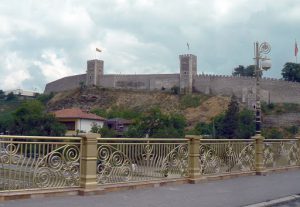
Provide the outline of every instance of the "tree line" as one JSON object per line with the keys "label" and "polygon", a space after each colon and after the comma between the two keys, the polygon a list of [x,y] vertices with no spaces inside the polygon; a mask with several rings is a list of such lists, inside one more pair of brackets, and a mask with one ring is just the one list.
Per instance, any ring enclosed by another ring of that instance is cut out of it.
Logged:
{"label": "tree line", "polygon": [[[284,80],[289,81],[300,82],[300,64],[297,63],[287,62],[284,66],[281,72],[282,78]],[[240,65],[239,66],[234,68],[232,74],[234,76],[243,76],[254,77],[255,75],[255,66],[253,65],[246,66]]]}

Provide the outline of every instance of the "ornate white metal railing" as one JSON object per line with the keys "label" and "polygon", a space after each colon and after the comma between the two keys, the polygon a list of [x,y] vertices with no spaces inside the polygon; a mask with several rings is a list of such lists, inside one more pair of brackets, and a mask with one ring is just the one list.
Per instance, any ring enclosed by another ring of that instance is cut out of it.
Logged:
{"label": "ornate white metal railing", "polygon": [[199,148],[200,155],[199,159],[200,165],[200,170],[203,175],[224,174],[225,173],[238,172],[253,171],[255,167],[255,150],[254,141],[249,139],[245,140],[239,139],[230,139],[232,140],[224,139],[202,139],[200,145],[200,150]]}
{"label": "ornate white metal railing", "polygon": [[300,164],[300,149],[298,145],[299,140],[297,139],[282,139],[278,140],[272,139],[267,140],[267,138],[264,142],[264,152],[263,150],[264,164],[265,168],[269,169],[272,168],[276,168],[287,167],[296,166]]}
{"label": "ornate white metal railing", "polygon": [[79,186],[80,172],[80,160],[81,138],[69,137],[44,137],[22,136],[4,136],[0,135],[0,191],[8,191],[13,190],[51,188],[74,187]]}
{"label": "ornate white metal railing", "polygon": [[188,139],[151,139],[141,138],[137,139],[125,138],[100,138],[98,141],[97,172],[98,184],[111,183],[130,182],[152,180],[167,178],[178,178],[187,176],[188,158]]}

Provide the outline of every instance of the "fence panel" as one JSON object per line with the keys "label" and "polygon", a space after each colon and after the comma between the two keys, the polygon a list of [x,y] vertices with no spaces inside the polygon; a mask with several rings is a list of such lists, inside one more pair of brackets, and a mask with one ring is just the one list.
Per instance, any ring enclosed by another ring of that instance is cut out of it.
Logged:
{"label": "fence panel", "polygon": [[75,187],[79,186],[80,172],[80,160],[81,138],[69,137],[44,137],[22,136],[4,136],[0,135],[0,191],[5,191],[29,189],[41,189],[69,187]]}
{"label": "fence panel", "polygon": [[98,184],[111,183],[134,182],[160,179],[167,178],[178,178],[187,176],[188,160],[188,139],[157,139],[159,138],[152,139],[140,138],[136,139],[132,138],[99,138],[98,143],[97,172]]}
{"label": "fence panel", "polygon": [[203,175],[215,175],[227,173],[238,172],[246,172],[253,171],[255,167],[255,150],[254,141],[249,139],[248,140],[232,139],[202,139],[200,145],[200,155],[199,159],[200,165],[200,170]]}
{"label": "fence panel", "polygon": [[268,169],[286,167],[290,167],[299,165],[300,157],[299,158],[300,152],[300,150],[297,144],[297,142],[300,140],[296,139],[282,139],[278,140],[272,139],[266,139],[264,143],[264,150],[263,154],[264,158],[264,166]]}

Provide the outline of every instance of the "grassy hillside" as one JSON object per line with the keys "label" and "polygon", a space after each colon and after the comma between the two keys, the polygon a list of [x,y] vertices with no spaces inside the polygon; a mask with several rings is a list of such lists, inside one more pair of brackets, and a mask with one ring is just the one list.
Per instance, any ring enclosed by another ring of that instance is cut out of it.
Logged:
{"label": "grassy hillside", "polygon": [[184,95],[177,95],[169,92],[155,91],[134,91],[97,88],[88,88],[82,90],[78,89],[66,92],[56,94],[48,103],[47,107],[48,111],[58,110],[63,108],[78,107],[89,111],[95,109],[108,110],[114,108],[121,108],[133,110],[139,112],[143,112],[148,110],[151,108],[156,107],[160,108],[162,112],[167,114],[174,113],[178,113],[184,115],[187,120],[188,128],[193,126],[200,121],[207,122],[211,120],[211,118],[225,111],[227,107],[230,97],[214,96],[214,97],[202,94]]}

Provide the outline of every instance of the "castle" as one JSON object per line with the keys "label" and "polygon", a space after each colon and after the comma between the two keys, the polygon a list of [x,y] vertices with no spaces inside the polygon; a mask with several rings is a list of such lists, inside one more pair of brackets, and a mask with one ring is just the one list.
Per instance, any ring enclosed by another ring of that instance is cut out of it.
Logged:
{"label": "castle", "polygon": [[[246,103],[250,106],[254,104],[255,96],[255,78],[249,77],[244,77],[217,75],[197,75],[197,56],[190,54],[179,55],[180,69],[180,73],[172,74],[134,74],[130,75],[108,74],[104,74],[104,60],[88,60],[86,74],[65,77],[49,83],[45,86],[45,93],[58,92],[77,88],[84,83],[88,86],[100,86],[108,88],[128,89],[137,90],[169,90],[174,86],[179,87],[181,93],[201,92],[206,94],[219,95],[224,95],[228,96],[235,94],[242,102]],[[260,92],[261,100],[270,103],[300,103],[300,83],[268,78],[261,78],[261,88]]]}

